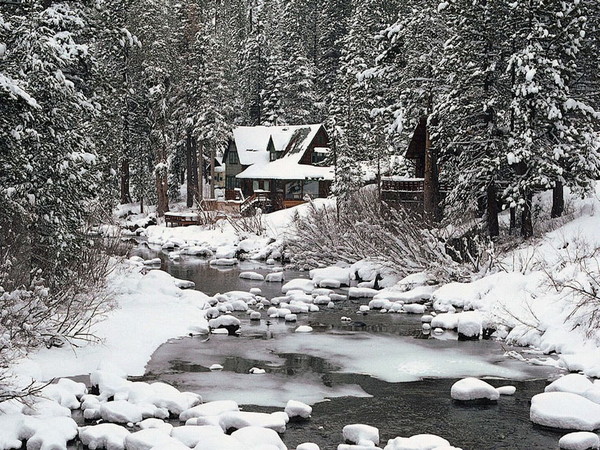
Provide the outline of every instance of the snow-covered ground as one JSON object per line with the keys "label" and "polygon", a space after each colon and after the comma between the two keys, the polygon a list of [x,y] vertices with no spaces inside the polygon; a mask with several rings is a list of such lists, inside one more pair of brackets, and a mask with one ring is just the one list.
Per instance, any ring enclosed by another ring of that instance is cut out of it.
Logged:
{"label": "snow-covered ground", "polygon": [[[578,430],[592,430],[600,427],[600,396],[591,378],[600,377],[600,336],[596,329],[586,327],[597,305],[594,295],[598,280],[600,237],[599,196],[571,202],[571,217],[560,226],[531,243],[501,257],[492,273],[476,274],[471,282],[437,286],[428,274],[415,274],[400,280],[366,262],[311,271],[311,280],[286,280],[283,297],[265,302],[258,295],[243,293],[209,297],[197,291],[180,289],[185,284],[135,258],[119,264],[109,280],[116,308],[91,330],[102,342],[74,348],[41,349],[13,366],[16,374],[24,379],[42,380],[89,373],[100,389],[100,395],[87,394],[84,386],[65,380],[46,388],[46,398],[31,406],[0,404],[5,414],[0,416],[0,448],[18,448],[16,441],[28,440],[28,448],[66,448],[63,443],[78,434],[92,448],[259,448],[286,448],[275,433],[285,429],[287,414],[257,415],[237,411],[237,405],[222,411],[215,401],[216,410],[192,417],[188,426],[171,427],[162,420],[196,407],[202,401],[197,394],[183,393],[161,383],[148,384],[127,382],[126,376],[141,375],[154,350],[168,339],[195,333],[210,333],[210,328],[223,327],[222,332],[230,332],[239,324],[225,313],[234,310],[251,312],[270,305],[267,315],[296,321],[296,315],[333,304],[340,295],[328,289],[346,285],[358,274],[365,282],[349,289],[349,296],[372,299],[358,312],[403,313],[422,314],[423,331],[437,334],[444,329],[454,329],[466,338],[477,339],[487,330],[494,331],[494,336],[532,349],[529,363],[557,364],[568,370],[582,373],[577,380],[569,378],[532,399],[531,420],[539,424]],[[241,251],[247,257],[266,260],[281,256],[281,245],[293,214],[307,206],[263,216],[266,231],[262,236],[240,235],[226,221],[212,228],[148,226],[145,231],[149,243],[172,249],[171,258],[181,254],[210,256],[217,261],[234,261]],[[359,423],[343,432],[347,440],[363,447],[377,448],[379,432]],[[497,399],[499,393],[471,378],[457,387],[453,397],[464,399],[483,397]],[[448,447],[448,443],[435,436],[391,439],[385,448],[429,448],[427,442]],[[347,371],[366,371],[360,360],[352,357],[352,342],[346,352],[343,345],[327,350]],[[107,426],[78,428],[70,418],[70,410],[80,408],[91,418],[103,418]],[[307,344],[324,351],[317,335],[304,342],[301,333],[279,345],[289,345],[288,351],[301,351]],[[395,381],[436,374],[424,371],[422,361],[416,366],[401,366]],[[384,379],[389,357],[369,364],[368,369]],[[590,435],[575,435],[565,439],[566,444],[591,441]],[[221,433],[228,428],[247,428],[245,432],[228,436]],[[375,273],[383,273],[382,290],[375,290]],[[309,407],[294,402],[293,410],[305,414]],[[118,426],[113,423],[137,423],[136,428]],[[556,352],[558,361],[541,355]],[[440,353],[431,355],[431,361],[438,361]],[[201,446],[196,439],[214,444]],[[581,298],[592,301],[581,307]],[[513,372],[499,376],[519,377]],[[297,448],[315,448],[308,443]]]}

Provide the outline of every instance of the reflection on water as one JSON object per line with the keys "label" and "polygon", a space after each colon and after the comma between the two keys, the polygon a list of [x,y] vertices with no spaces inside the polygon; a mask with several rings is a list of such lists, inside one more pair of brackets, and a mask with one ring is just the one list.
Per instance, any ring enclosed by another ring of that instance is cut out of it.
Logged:
{"label": "reflection on water", "polygon": [[[346,300],[337,303],[333,311],[323,307],[320,313],[300,314],[298,323],[292,324],[279,320],[264,320],[251,323],[243,313],[236,314],[242,321],[242,335],[238,337],[216,335],[173,340],[157,349],[147,367],[146,380],[158,379],[201,394],[205,401],[231,398],[255,411],[278,411],[290,398],[313,404],[313,417],[308,423],[290,424],[283,438],[290,449],[302,442],[313,441],[323,449],[334,449],[342,442],[341,429],[348,423],[366,423],[380,428],[383,447],[388,439],[422,433],[438,434],[462,449],[554,449],[562,433],[537,427],[529,421],[529,400],[544,389],[547,377],[556,370],[546,367],[529,366],[505,357],[503,348],[495,341],[463,342],[413,338],[420,335],[420,316],[371,312],[367,315],[357,314],[358,307],[369,300]],[[280,285],[239,280],[239,270],[251,270],[266,274],[271,268],[256,262],[243,262],[240,267],[224,271],[216,270],[199,258],[174,262],[163,256],[163,268],[176,277],[195,281],[197,288],[210,294],[260,287],[267,298],[280,295]],[[472,374],[486,374],[513,380],[489,379],[494,386],[511,384],[518,388],[514,397],[501,397],[497,404],[464,406],[450,400],[450,388],[457,378]],[[315,331],[307,336],[292,332],[300,324],[310,324]],[[251,367],[261,367],[267,372],[263,375],[248,374]],[[216,363],[223,365],[223,371],[212,372],[207,368]],[[287,278],[307,277],[307,273],[289,273]],[[352,324],[341,323],[341,316],[352,317]],[[444,378],[414,381],[424,376],[439,376]],[[143,257],[157,257],[154,252]]]}

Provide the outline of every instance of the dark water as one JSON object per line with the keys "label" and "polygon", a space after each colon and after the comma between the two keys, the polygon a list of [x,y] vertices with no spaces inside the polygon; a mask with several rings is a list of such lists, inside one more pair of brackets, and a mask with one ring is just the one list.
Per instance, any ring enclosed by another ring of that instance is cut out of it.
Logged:
{"label": "dark water", "polygon": [[[364,423],[379,427],[382,449],[389,438],[425,433],[438,434],[462,449],[558,449],[557,442],[564,432],[537,427],[529,421],[529,403],[532,396],[543,391],[549,377],[555,377],[558,372],[547,367],[532,366],[503,357],[506,348],[494,341],[460,342],[452,340],[423,339],[420,329],[420,316],[371,312],[367,315],[357,315],[358,306],[369,301],[364,299],[338,302],[334,311],[321,307],[321,312],[301,315],[297,324],[264,319],[257,323],[249,321],[244,313],[235,313],[242,321],[242,334],[238,337],[216,335],[172,340],[159,348],[152,357],[143,380],[162,380],[182,389],[201,393],[205,401],[227,398],[235,400],[247,410],[268,412],[280,410],[288,398],[314,403],[314,398],[322,398],[313,405],[312,418],[306,422],[289,424],[283,438],[289,448],[308,441],[317,443],[323,449],[335,449],[342,441],[342,427],[352,423]],[[448,378],[428,378],[398,383],[386,375],[386,363],[392,375],[397,365],[423,365],[424,369],[452,373],[464,364],[482,372],[516,374],[513,379],[485,379],[494,386],[510,384],[517,387],[516,395],[503,397],[495,404],[463,405],[450,399],[450,388],[457,379],[471,373],[457,374]],[[251,270],[266,274],[272,269],[260,263],[244,262],[235,269],[221,270],[213,268],[200,258],[186,258],[174,263],[162,253],[163,269],[177,277],[194,281],[199,289],[209,294],[260,287],[267,298],[280,295],[280,285],[238,279],[239,270]],[[310,324],[315,330],[309,335],[299,335],[292,332],[300,324]],[[266,375],[249,375],[248,370],[254,366],[266,369]],[[155,257],[159,253],[137,249],[136,253],[146,258]],[[224,366],[223,372],[211,372],[208,367],[216,362]],[[308,277],[308,273],[288,273],[287,278]],[[351,323],[340,322],[342,315],[353,318]],[[302,347],[309,342],[319,342],[314,346]],[[439,360],[432,359],[431,354],[440,355]],[[354,366],[353,358],[363,362]]]}

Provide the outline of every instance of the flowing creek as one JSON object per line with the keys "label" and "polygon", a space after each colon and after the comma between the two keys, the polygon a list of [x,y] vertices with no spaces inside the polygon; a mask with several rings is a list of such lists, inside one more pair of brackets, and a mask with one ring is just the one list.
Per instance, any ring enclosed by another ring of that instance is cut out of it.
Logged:
{"label": "flowing creek", "polygon": [[[302,423],[290,423],[283,438],[290,449],[303,442],[315,442],[323,449],[335,449],[342,441],[341,428],[350,423],[365,423],[379,428],[382,449],[389,438],[425,433],[438,434],[462,449],[556,449],[558,440],[565,433],[536,426],[529,421],[529,403],[532,396],[543,391],[548,379],[560,373],[552,367],[531,365],[503,356],[507,350],[519,350],[491,340],[459,342],[449,332],[438,339],[422,335],[420,315],[388,314],[372,311],[365,315],[356,314],[360,305],[368,303],[368,299],[353,299],[338,302],[333,310],[322,306],[319,312],[298,315],[298,323],[287,323],[280,319],[266,319],[265,310],[260,323],[250,321],[245,313],[234,313],[242,322],[240,336],[214,335],[173,339],[156,350],[141,380],[169,382],[179,389],[199,392],[205,401],[232,399],[243,405],[245,410],[270,412],[283,409],[288,399],[300,400],[313,405],[312,419]],[[166,253],[139,246],[132,253],[147,258],[161,257],[163,269],[178,278],[194,281],[197,289],[209,295],[258,287],[267,299],[281,295],[281,284],[245,280],[238,277],[240,271],[270,272],[273,268],[258,262],[244,261],[234,268],[212,268],[205,259],[190,257],[175,261],[169,259]],[[450,388],[457,379],[465,376],[481,376],[496,387],[509,384],[517,387],[515,396],[502,396],[496,404],[460,404],[450,399]],[[308,272],[286,271],[286,279],[308,278]],[[315,331],[308,334],[293,333],[299,325],[311,325]],[[261,375],[248,374],[251,367],[259,367],[267,371]],[[215,363],[221,364],[224,370],[212,372],[208,368]],[[346,324],[339,319],[344,315],[354,320]]]}

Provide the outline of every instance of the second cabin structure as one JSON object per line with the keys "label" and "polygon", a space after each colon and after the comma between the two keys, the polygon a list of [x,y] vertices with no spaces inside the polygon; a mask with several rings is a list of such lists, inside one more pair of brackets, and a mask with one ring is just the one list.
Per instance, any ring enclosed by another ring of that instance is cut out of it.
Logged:
{"label": "second cabin structure", "polygon": [[407,207],[419,213],[423,213],[431,219],[436,220],[441,220],[441,204],[447,187],[440,187],[436,151],[432,149],[427,128],[427,119],[423,116],[415,129],[404,157],[414,163],[414,177],[402,177],[396,176],[382,177],[382,199],[392,206],[402,206]]}
{"label": "second cabin structure", "polygon": [[258,202],[263,209],[274,210],[294,206],[313,198],[327,197],[334,177],[334,166],[325,165],[330,152],[328,136],[322,123],[312,125],[239,127],[234,129],[223,159],[226,165],[225,176],[226,200],[242,200],[252,198]]}

